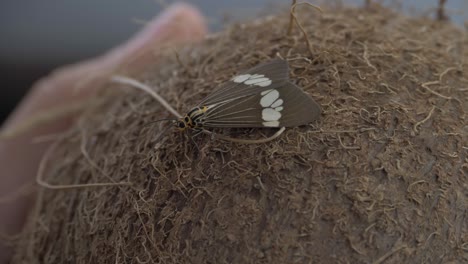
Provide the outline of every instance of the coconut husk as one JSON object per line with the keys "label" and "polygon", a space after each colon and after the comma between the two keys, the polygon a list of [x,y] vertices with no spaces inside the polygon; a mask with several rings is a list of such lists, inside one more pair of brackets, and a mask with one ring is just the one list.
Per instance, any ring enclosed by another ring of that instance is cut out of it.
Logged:
{"label": "coconut husk", "polygon": [[[324,8],[322,14],[305,5],[296,7],[296,19],[289,35],[290,11],[251,22],[233,25],[197,45],[178,49],[178,56],[170,49],[158,53],[152,65],[137,78],[152,87],[180,112],[185,112],[239,71],[278,56],[289,60],[291,80],[314,98],[322,107],[322,116],[316,123],[286,130],[278,139],[262,144],[241,144],[220,140],[204,135],[192,137],[175,129],[162,133],[170,124],[162,122],[146,125],[155,120],[172,116],[146,93],[110,83],[96,96],[99,100],[84,113],[76,127],[58,139],[43,168],[43,180],[54,185],[128,182],[128,185],[54,189],[41,188],[22,240],[18,244],[13,263],[459,263],[467,261],[468,132],[467,119],[468,80],[467,76],[468,42],[464,31],[449,23],[423,18],[409,18],[377,5],[364,9],[339,6]],[[272,135],[276,129],[218,129],[212,131],[237,138],[256,139]]]}

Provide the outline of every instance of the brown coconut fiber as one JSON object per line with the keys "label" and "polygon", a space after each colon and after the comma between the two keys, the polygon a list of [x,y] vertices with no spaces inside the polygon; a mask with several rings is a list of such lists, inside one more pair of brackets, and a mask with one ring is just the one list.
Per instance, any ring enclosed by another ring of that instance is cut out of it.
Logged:
{"label": "brown coconut fiber", "polygon": [[[98,101],[83,114],[75,128],[58,138],[42,169],[42,180],[52,185],[115,183],[77,188],[39,188],[37,202],[22,238],[18,243],[13,263],[468,263],[468,130],[466,114],[468,110],[468,43],[466,32],[450,23],[426,18],[410,18],[378,6],[369,8],[325,7],[322,14],[309,6],[301,5],[296,8],[296,19],[289,36],[289,11],[253,22],[233,25],[196,46],[178,48],[178,58],[171,49],[158,53],[154,64],[139,76],[138,80],[151,86],[177,110],[184,113],[236,73],[272,58],[281,57],[289,61],[291,80],[314,98],[322,107],[322,117],[313,124],[286,130],[278,139],[262,144],[239,144],[201,135],[191,139],[190,134],[171,129],[161,134],[170,125],[166,122],[148,124],[153,120],[173,117],[147,93],[111,82],[97,95]],[[258,139],[273,135],[277,129],[215,129],[215,133],[237,138]]]}

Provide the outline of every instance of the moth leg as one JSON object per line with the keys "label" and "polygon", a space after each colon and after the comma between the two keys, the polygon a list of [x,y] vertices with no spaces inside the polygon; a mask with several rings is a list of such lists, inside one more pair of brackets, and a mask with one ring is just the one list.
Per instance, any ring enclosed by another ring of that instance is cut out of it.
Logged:
{"label": "moth leg", "polygon": [[275,134],[267,138],[259,139],[255,140],[245,139],[241,139],[223,136],[212,132],[207,130],[203,130],[203,132],[210,135],[215,138],[231,142],[245,144],[256,144],[265,143],[273,140],[277,138],[285,131],[285,127],[281,127]]}
{"label": "moth leg", "polygon": [[193,134],[192,132],[190,136],[189,136],[191,140],[194,144],[198,151],[199,153],[200,151],[200,149],[197,143],[194,139],[195,137],[200,135],[203,130],[198,128],[194,128],[196,129],[193,129]]}
{"label": "moth leg", "polygon": [[200,135],[203,131],[203,129],[199,128],[194,128],[193,131],[192,136],[193,138]]}

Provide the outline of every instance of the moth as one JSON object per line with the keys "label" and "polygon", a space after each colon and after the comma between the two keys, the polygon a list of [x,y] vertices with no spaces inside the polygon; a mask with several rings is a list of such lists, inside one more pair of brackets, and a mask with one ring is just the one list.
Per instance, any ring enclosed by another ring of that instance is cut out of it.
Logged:
{"label": "moth", "polygon": [[228,81],[222,84],[216,91],[209,95],[183,117],[173,122],[182,131],[188,129],[200,131],[206,128],[258,128],[265,127],[269,128],[294,127],[308,124],[319,118],[321,111],[320,106],[307,94],[289,80],[289,69],[287,61],[280,59],[274,59],[237,74]]}

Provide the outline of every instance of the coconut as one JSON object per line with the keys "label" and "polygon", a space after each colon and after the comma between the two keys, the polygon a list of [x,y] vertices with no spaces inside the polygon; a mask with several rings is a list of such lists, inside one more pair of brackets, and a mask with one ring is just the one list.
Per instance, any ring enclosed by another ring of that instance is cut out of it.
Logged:
{"label": "coconut", "polygon": [[[152,87],[178,111],[185,112],[238,72],[278,56],[289,62],[291,80],[317,101],[322,107],[321,119],[310,125],[288,129],[274,141],[258,144],[241,144],[203,135],[195,136],[172,129],[164,132],[170,125],[163,122],[148,124],[155,120],[172,117],[169,112],[144,92],[111,83],[106,84],[75,127],[58,139],[41,169],[42,180],[51,185],[71,185],[82,188],[41,188],[23,237],[18,243],[13,263],[340,263],[467,263],[468,128],[466,119],[468,90],[467,70],[468,44],[464,31],[448,22],[406,17],[395,11],[378,6],[368,9],[337,6],[324,8],[322,14],[305,5],[299,5],[291,19],[289,11],[251,22],[235,24],[195,46],[178,48],[178,57],[171,48],[159,53],[153,64],[138,76],[138,80]],[[214,133],[236,138],[253,139],[268,137],[277,131],[272,128],[260,129],[214,129]]]}

